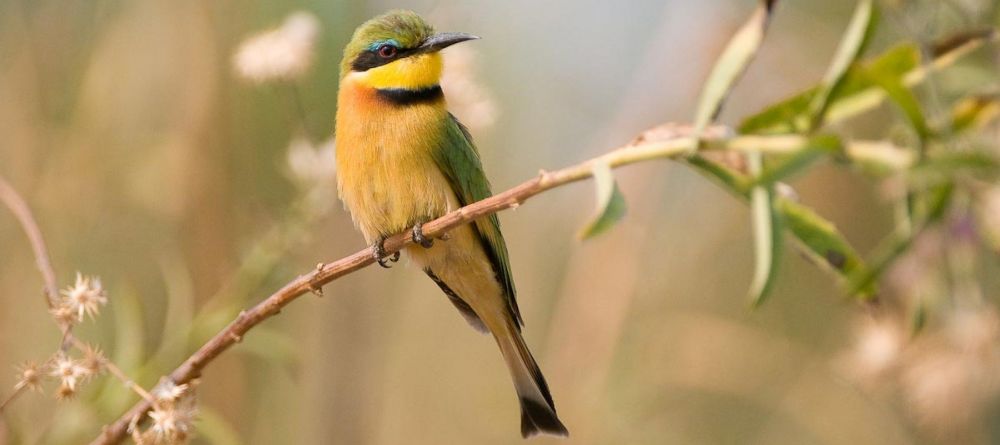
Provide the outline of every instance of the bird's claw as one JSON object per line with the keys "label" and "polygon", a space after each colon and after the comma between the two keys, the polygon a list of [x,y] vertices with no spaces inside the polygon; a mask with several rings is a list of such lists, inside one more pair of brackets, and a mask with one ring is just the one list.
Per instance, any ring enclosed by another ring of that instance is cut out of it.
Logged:
{"label": "bird's claw", "polygon": [[433,239],[425,236],[422,230],[422,223],[416,223],[412,228],[412,237],[414,242],[425,248],[429,248],[433,246]]}
{"label": "bird's claw", "polygon": [[393,263],[397,262],[401,254],[397,251],[392,253],[391,255],[386,253],[384,246],[385,237],[381,237],[372,246],[372,255],[376,262],[383,268],[391,268]]}

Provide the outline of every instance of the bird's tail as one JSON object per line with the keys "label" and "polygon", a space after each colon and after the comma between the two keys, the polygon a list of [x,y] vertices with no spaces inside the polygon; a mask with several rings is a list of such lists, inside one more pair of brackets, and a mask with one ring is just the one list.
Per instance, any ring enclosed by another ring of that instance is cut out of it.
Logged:
{"label": "bird's tail", "polygon": [[541,433],[568,437],[568,431],[557,416],[553,401],[546,382],[538,366],[533,358],[513,320],[505,316],[505,322],[492,331],[511,374],[519,399],[521,411],[521,434],[525,438]]}

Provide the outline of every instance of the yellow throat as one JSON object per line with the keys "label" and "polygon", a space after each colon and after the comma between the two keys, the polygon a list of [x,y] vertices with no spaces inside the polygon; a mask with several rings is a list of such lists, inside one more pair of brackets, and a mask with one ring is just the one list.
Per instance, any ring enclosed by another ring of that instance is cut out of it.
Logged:
{"label": "yellow throat", "polygon": [[366,86],[377,89],[393,89],[420,90],[438,85],[443,69],[442,56],[436,52],[403,58],[390,63],[361,72],[353,72],[348,77]]}

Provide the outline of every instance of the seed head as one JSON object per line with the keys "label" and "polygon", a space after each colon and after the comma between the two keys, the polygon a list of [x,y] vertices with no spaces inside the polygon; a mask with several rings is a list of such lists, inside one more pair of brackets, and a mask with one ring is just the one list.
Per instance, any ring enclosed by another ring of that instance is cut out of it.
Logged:
{"label": "seed head", "polygon": [[172,404],[184,396],[188,388],[187,384],[176,385],[174,381],[168,378],[161,379],[161,381],[153,391],[153,395],[157,401],[166,404]]}
{"label": "seed head", "polygon": [[156,443],[179,444],[187,441],[193,419],[191,413],[185,410],[171,408],[165,409],[154,409],[148,414],[153,423],[150,429],[155,438]]}
{"label": "seed head", "polygon": [[77,390],[79,384],[93,374],[78,361],[59,351],[54,358],[51,367],[50,376],[60,379],[60,386],[56,394],[57,398],[62,399],[71,398]]}
{"label": "seed head", "polygon": [[90,344],[84,346],[83,351],[84,356],[80,363],[88,372],[90,376],[97,375],[104,371],[106,360],[107,360],[102,350],[98,346],[88,345]]}
{"label": "seed head", "polygon": [[107,299],[99,278],[95,277],[86,277],[78,272],[76,277],[76,281],[74,285],[62,291],[62,298],[59,306],[53,314],[58,319],[65,316],[62,308],[66,308],[76,317],[76,321],[79,322],[83,320],[85,314],[89,315],[92,319],[99,313],[101,306],[107,304]]}
{"label": "seed head", "polygon": [[22,388],[27,388],[30,390],[40,390],[43,377],[43,368],[36,363],[30,361],[22,364],[17,367],[18,376],[18,380],[15,386],[15,390],[19,390]]}

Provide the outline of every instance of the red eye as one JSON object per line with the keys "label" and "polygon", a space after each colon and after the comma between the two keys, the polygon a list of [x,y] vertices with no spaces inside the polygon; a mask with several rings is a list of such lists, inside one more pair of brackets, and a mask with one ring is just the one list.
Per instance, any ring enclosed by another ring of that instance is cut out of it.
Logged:
{"label": "red eye", "polygon": [[378,54],[380,57],[388,59],[394,57],[397,53],[397,48],[391,45],[383,45],[378,48]]}

